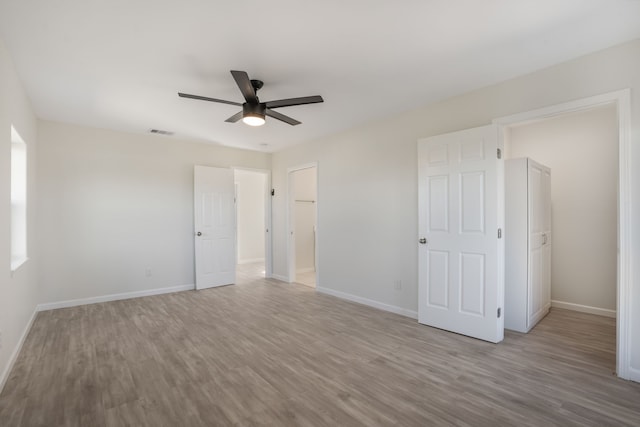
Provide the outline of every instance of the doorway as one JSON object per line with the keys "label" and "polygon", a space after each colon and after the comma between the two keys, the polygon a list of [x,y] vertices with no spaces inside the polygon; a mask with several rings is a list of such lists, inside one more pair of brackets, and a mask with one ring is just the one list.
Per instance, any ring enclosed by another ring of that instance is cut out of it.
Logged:
{"label": "doorway", "polygon": [[[499,126],[502,141],[509,141],[512,128],[558,118],[573,113],[597,114],[600,108],[603,114],[615,112],[614,127],[616,131],[607,156],[614,156],[617,161],[617,168],[606,173],[611,174],[615,183],[609,204],[615,206],[615,223],[608,232],[615,242],[613,253],[617,256],[615,261],[616,265],[613,277],[615,290],[615,311],[606,309],[593,314],[609,315],[616,318],[616,371],[618,376],[625,379],[635,378],[635,374],[629,365],[630,319],[630,243],[629,235],[630,225],[630,168],[628,158],[630,143],[629,128],[630,106],[630,91],[627,89],[531,111],[500,118],[493,121]],[[596,160],[589,163],[592,175],[600,176],[600,160],[596,155]],[[573,162],[582,162],[581,151],[574,148],[571,154]],[[573,309],[581,308],[584,312],[594,308],[584,304],[573,304]],[[579,191],[588,194],[590,189],[584,184]],[[552,194],[553,188],[554,173],[552,168]],[[559,147],[555,147],[555,153],[559,155]],[[505,152],[507,156],[513,157],[513,153]],[[585,234],[590,237],[592,230]],[[558,172],[564,172],[562,166]],[[561,301],[556,300],[556,305]]]}
{"label": "doorway", "polygon": [[237,272],[238,282],[250,282],[260,278],[271,277],[270,197],[269,195],[270,177],[269,171],[254,169],[234,168],[237,228],[236,234],[237,246]]}
{"label": "doorway", "polygon": [[288,222],[289,236],[289,282],[295,282],[307,286],[315,288],[317,284],[318,269],[317,264],[317,228],[318,194],[317,163],[291,168],[288,172],[288,182],[289,218]]}
{"label": "doorway", "polygon": [[505,159],[528,157],[551,168],[551,189],[553,249],[551,255],[551,299],[553,307],[585,312],[615,318],[616,303],[617,215],[618,137],[617,119],[615,106],[610,105],[583,111],[565,114],[531,123],[513,125],[507,128],[505,134]]}

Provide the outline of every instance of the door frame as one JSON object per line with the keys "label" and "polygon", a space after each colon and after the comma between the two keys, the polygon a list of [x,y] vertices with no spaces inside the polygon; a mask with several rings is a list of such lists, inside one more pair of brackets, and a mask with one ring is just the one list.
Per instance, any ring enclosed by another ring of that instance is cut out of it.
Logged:
{"label": "door frame", "polygon": [[617,375],[622,378],[640,381],[640,372],[630,367],[631,299],[631,188],[630,145],[631,90],[627,89],[607,93],[494,119],[493,123],[498,125],[499,139],[505,142],[505,129],[511,126],[528,122],[552,118],[563,114],[581,111],[603,106],[611,105],[616,107],[618,123],[618,148],[619,154],[618,165],[619,169],[618,190],[618,216],[617,239],[618,243],[617,296],[616,325],[617,329],[616,368]]}
{"label": "door frame", "polygon": [[306,169],[315,168],[316,172],[316,197],[315,210],[316,222],[315,254],[315,268],[316,288],[320,287],[319,278],[319,222],[318,214],[319,196],[319,171],[318,162],[316,161],[287,168],[287,194],[286,198],[287,202],[286,218],[287,230],[287,260],[288,264],[287,273],[287,282],[291,283],[295,280],[296,274],[295,242],[293,231],[295,224],[295,216],[294,212],[295,204],[295,200],[293,188],[294,172]]}
{"label": "door frame", "polygon": [[[271,190],[272,186],[271,175],[271,170],[255,168],[237,167],[233,166],[232,169],[235,177],[235,171],[238,170],[259,173],[266,175],[265,184],[264,202],[265,214],[264,222],[265,226],[265,278],[271,278],[273,275],[273,258],[272,253],[273,243],[272,234],[273,236],[272,221],[272,201]],[[236,241],[237,239],[237,229],[236,231]]]}

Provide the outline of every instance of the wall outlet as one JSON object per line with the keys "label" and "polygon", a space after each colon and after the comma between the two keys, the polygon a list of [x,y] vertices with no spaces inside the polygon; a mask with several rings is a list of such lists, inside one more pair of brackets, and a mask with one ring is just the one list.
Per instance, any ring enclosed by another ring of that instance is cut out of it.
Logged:
{"label": "wall outlet", "polygon": [[152,275],[152,273],[151,268],[146,268],[145,271],[145,276],[147,277],[151,277]]}
{"label": "wall outlet", "polygon": [[402,281],[400,280],[396,280],[393,282],[393,286],[395,290],[401,290],[402,288]]}

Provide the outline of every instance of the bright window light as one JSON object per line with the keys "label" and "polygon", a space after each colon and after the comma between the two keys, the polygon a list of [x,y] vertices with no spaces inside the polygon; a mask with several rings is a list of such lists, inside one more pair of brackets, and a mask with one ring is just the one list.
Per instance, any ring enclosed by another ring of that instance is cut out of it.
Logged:
{"label": "bright window light", "polygon": [[14,271],[27,260],[27,146],[13,126],[11,128],[11,270]]}

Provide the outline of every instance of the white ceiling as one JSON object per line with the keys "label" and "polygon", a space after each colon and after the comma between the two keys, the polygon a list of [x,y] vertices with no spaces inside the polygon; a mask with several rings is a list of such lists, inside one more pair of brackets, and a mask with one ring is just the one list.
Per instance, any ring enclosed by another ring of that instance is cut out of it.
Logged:
{"label": "white ceiling", "polygon": [[[156,128],[175,132],[176,137],[193,138],[230,146],[271,152],[385,116],[392,115],[640,37],[640,1],[634,0],[277,0],[262,1],[182,0],[0,0],[0,36],[9,50],[38,117],[56,121],[140,133]],[[266,82],[259,94],[262,101],[320,94],[326,103],[283,108],[278,111],[304,122],[295,127],[267,118],[267,125],[257,128],[223,122],[240,108],[177,97],[177,91],[242,102],[242,98],[229,70],[246,70],[250,77]]]}

